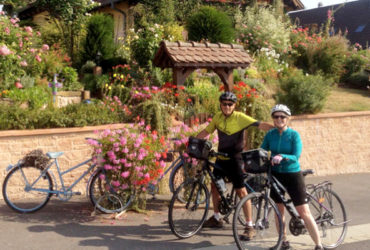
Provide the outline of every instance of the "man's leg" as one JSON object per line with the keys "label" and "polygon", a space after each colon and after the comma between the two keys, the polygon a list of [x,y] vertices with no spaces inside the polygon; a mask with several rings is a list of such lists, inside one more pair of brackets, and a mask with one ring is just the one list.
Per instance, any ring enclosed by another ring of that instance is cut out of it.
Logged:
{"label": "man's leg", "polygon": [[220,196],[218,192],[214,183],[211,183],[211,190],[212,200],[214,215],[211,216],[208,220],[204,222],[203,227],[208,228],[221,228],[223,227],[223,223],[221,218],[220,217],[219,209],[218,209],[220,201]]}

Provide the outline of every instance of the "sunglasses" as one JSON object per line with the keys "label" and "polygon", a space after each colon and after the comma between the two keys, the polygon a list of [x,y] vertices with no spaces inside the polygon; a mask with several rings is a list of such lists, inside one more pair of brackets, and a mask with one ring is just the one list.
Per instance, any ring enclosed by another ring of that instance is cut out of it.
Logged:
{"label": "sunglasses", "polygon": [[274,119],[280,119],[278,118],[282,119],[286,119],[288,117],[286,116],[282,116],[284,115],[278,116],[280,115],[275,115],[271,117]]}
{"label": "sunglasses", "polygon": [[233,107],[234,103],[223,103],[225,102],[221,103],[221,105],[226,107],[227,106],[231,107],[232,105]]}

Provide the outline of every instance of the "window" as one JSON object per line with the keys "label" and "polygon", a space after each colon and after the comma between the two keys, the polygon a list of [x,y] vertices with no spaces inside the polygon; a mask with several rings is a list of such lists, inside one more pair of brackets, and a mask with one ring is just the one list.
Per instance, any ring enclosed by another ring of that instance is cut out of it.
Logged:
{"label": "window", "polygon": [[356,28],[355,32],[362,32],[364,29],[366,25],[367,24],[363,25],[360,25]]}

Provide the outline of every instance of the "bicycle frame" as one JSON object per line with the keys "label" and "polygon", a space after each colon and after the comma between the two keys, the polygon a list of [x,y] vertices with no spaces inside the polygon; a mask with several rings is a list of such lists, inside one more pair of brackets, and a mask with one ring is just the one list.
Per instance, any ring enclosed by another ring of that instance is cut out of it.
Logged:
{"label": "bicycle frame", "polygon": [[[63,175],[64,175],[70,172],[83,166],[92,161],[92,159],[89,159],[74,166],[62,172],[59,165],[57,158],[53,158],[55,159],[50,163],[48,165],[41,173],[39,177],[31,184],[28,181],[26,177],[23,172],[22,168],[20,168],[20,164],[15,165],[14,167],[18,167],[19,168],[26,183],[26,188],[28,191],[30,190],[55,194],[57,195],[61,194],[66,195],[70,192],[71,195],[76,194],[81,194],[78,192],[71,192],[74,187],[94,168],[96,167],[96,164],[92,164],[86,171],[84,171],[67,189],[64,183]],[[42,177],[46,172],[49,172],[54,180],[55,184],[56,190],[52,190],[33,188],[33,187]],[[52,171],[50,171],[50,170],[53,165],[56,165],[57,172],[59,177],[59,181],[61,185],[61,189],[59,190],[57,185],[58,183]],[[8,170],[9,170],[13,168],[9,168]]]}

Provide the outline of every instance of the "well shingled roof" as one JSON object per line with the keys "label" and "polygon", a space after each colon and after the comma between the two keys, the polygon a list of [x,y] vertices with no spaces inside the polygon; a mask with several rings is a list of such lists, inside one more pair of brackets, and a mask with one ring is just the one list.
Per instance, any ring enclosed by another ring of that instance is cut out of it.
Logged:
{"label": "well shingled roof", "polygon": [[192,42],[174,42],[162,41],[153,61],[155,66],[163,68],[177,68],[184,67],[207,68],[235,68],[239,67],[244,68],[248,66],[252,62],[252,58],[245,51],[241,45],[233,44],[211,43],[206,42],[202,43]]}

